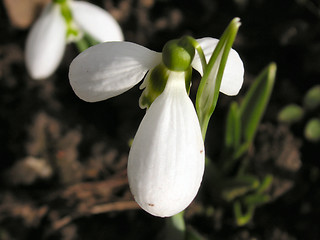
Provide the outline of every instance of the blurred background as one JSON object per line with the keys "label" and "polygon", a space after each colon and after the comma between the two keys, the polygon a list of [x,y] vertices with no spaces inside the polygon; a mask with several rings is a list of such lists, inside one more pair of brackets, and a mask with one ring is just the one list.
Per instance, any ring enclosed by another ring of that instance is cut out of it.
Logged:
{"label": "blurred background", "polygon": [[[0,240],[59,239],[71,240],[78,239],[160,239],[165,225],[165,219],[154,217],[141,210],[133,200],[127,182],[126,167],[130,141],[133,137],[145,112],[138,107],[138,99],[141,93],[138,86],[116,98],[96,103],[87,103],[77,98],[70,86],[68,78],[69,65],[78,52],[74,44],[69,44],[58,70],[48,79],[38,81],[31,79],[26,70],[24,55],[26,37],[33,23],[48,0],[3,0],[0,5],[0,212]],[[242,23],[233,47],[240,54],[245,66],[245,78],[244,85],[239,95],[231,98],[220,94],[217,108],[211,120],[206,141],[206,153],[214,161],[219,155],[226,115],[231,101],[241,101],[244,94],[260,71],[271,62],[277,63],[277,75],[273,93],[249,155],[252,171],[257,175],[267,172],[273,174],[274,180],[270,191],[271,201],[258,208],[250,222],[244,226],[237,226],[229,206],[217,203],[209,188],[206,178],[198,195],[185,214],[186,224],[207,239],[272,240],[320,239],[319,221],[320,211],[319,141],[310,141],[304,136],[305,126],[308,120],[319,116],[319,106],[294,124],[278,122],[279,112],[290,103],[302,106],[306,91],[320,83],[320,2],[313,0],[157,0],[96,0],[90,2],[107,10],[120,23],[126,40],[140,44],[158,52],[167,41],[188,34],[195,38],[210,37],[219,38],[230,21],[235,17],[240,17]],[[195,72],[191,98],[201,77]]]}

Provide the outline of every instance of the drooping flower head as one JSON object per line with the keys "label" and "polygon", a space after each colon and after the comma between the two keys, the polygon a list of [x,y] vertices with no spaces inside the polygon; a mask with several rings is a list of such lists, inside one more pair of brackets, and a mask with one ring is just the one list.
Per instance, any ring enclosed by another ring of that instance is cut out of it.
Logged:
{"label": "drooping flower head", "polygon": [[65,49],[67,42],[77,41],[85,35],[89,36],[97,42],[114,41],[123,41],[123,35],[120,27],[111,15],[104,10],[94,5],[84,1],[62,0],[55,0],[45,7],[41,15],[32,28],[27,38],[25,56],[27,69],[33,79],[42,79],[48,77],[55,71],[62,59]]}
{"label": "drooping flower head", "polygon": [[[113,42],[103,43],[90,48],[78,55],[70,65],[69,76],[71,86],[77,95],[82,99],[89,102],[101,101],[118,95],[133,87],[146,76],[141,86],[144,90],[139,101],[141,108],[148,108],[135,136],[129,155],[128,164],[128,174],[130,189],[137,203],[145,210],[155,216],[166,217],[174,215],[185,209],[192,202],[198,191],[203,177],[205,155],[202,135],[196,111],[188,95],[191,82],[192,67],[202,74],[201,59],[187,37],[168,42],[164,47],[162,53],[155,52],[139,45],[128,42]],[[221,91],[230,95],[237,94],[242,85],[243,77],[243,64],[238,54],[232,49],[225,69],[226,73],[222,80]],[[211,38],[204,38],[197,41],[203,49],[204,55],[208,60],[217,44],[218,40]]]}

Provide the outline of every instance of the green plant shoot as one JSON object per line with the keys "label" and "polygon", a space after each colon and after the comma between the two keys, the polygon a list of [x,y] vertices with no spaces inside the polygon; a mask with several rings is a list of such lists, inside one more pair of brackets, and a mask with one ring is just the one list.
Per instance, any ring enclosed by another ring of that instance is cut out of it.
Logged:
{"label": "green plant shoot", "polygon": [[226,149],[228,149],[232,146],[234,150],[233,153],[233,158],[237,158],[247,151],[250,146],[252,142],[256,132],[259,124],[267,106],[270,97],[273,89],[276,73],[276,64],[271,62],[262,72],[257,78],[254,82],[245,96],[242,102],[238,108],[236,104],[231,105],[227,119],[226,136],[225,145],[226,143]]}
{"label": "green plant shoot", "polygon": [[209,121],[212,114],[213,113],[218,99],[221,82],[224,70],[228,57],[231,48],[235,38],[238,30],[240,26],[239,18],[234,18],[228,26],[224,32],[208,63],[206,67],[197,92],[196,99],[196,108],[202,132],[203,138],[205,138],[206,133]]}

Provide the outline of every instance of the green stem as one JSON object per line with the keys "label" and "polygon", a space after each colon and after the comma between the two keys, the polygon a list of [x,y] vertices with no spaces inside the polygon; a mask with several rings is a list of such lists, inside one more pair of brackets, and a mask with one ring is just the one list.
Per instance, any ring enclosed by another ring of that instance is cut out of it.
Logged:
{"label": "green stem", "polygon": [[183,211],[171,217],[166,219],[166,233],[165,231],[166,236],[165,240],[184,240],[185,238],[186,229],[183,214],[184,216],[184,212]]}
{"label": "green stem", "polygon": [[82,38],[78,40],[75,42],[75,43],[77,47],[79,52],[81,52],[85,50],[89,47],[90,47],[87,41],[85,40],[87,39]]}
{"label": "green stem", "polygon": [[68,0],[53,0],[53,3],[62,4],[66,2]]}
{"label": "green stem", "polygon": [[204,72],[205,72],[207,65],[207,64],[204,52],[203,51],[200,44],[193,38],[189,36],[186,36],[186,37],[188,40],[196,50],[198,52],[202,67],[203,71]]}

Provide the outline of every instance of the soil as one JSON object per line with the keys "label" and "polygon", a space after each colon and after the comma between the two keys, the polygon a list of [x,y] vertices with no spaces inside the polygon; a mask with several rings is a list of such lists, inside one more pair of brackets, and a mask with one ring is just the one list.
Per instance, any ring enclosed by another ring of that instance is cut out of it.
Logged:
{"label": "soil", "polygon": [[[30,27],[38,15],[46,0],[33,0],[27,1],[5,0],[0,3],[0,110],[0,240],[57,239],[73,240],[78,239],[157,239],[165,228],[166,219],[154,217],[141,210],[134,201],[128,187],[126,167],[130,141],[134,136],[145,111],[138,108],[138,99],[141,91],[136,87],[118,97],[96,103],[87,103],[77,98],[70,86],[68,79],[69,64],[78,52],[73,44],[68,44],[63,61],[53,76],[41,81],[32,80],[27,72],[24,59],[25,40]],[[212,160],[219,156],[226,112],[231,101],[240,101],[260,71],[271,62],[275,62],[278,68],[276,81],[271,99],[258,130],[254,143],[247,155],[251,172],[260,177],[271,173],[274,180],[268,192],[271,198],[269,202],[257,208],[252,220],[244,226],[237,226],[230,205],[215,205],[215,196],[208,195],[205,182],[196,199],[185,212],[186,228],[195,230],[206,239],[243,240],[320,240],[319,220],[320,212],[320,200],[319,143],[312,143],[305,139],[303,131],[308,115],[301,123],[290,126],[277,122],[277,114],[284,106],[291,103],[302,104],[303,97],[307,90],[320,82],[320,3],[314,0],[259,0],[255,1],[243,0],[96,0],[91,2],[109,11],[121,25],[126,39],[160,52],[167,40],[187,35],[197,38],[210,36],[218,38],[233,17],[240,17],[242,24],[233,47],[240,54],[245,66],[245,83],[239,95],[231,98],[220,94],[218,105],[210,124],[206,141],[206,153]],[[199,76],[194,74],[193,79],[196,87]],[[318,108],[311,116],[319,116]]]}

